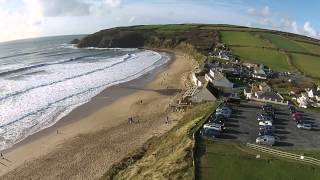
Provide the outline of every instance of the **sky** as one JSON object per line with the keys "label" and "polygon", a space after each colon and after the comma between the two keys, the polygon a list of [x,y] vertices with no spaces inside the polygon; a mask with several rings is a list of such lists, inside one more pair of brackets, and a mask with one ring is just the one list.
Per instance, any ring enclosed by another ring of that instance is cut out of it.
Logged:
{"label": "sky", "polygon": [[0,42],[35,37],[76,34],[89,34],[103,29],[120,26],[125,26],[145,24],[159,24],[192,23],[229,24],[280,30],[300,34],[315,38],[320,39],[320,0],[209,0],[0,0]]}

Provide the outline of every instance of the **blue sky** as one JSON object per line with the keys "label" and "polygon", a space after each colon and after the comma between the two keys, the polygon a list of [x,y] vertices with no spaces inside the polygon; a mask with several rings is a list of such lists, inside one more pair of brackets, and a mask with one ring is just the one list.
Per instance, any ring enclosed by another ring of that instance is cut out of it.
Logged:
{"label": "blue sky", "polygon": [[265,28],[286,31],[306,35],[320,39],[320,24],[319,17],[320,1],[314,0],[303,1],[299,0],[196,0],[0,0],[0,41],[5,41],[24,38],[46,36],[72,34],[88,34],[106,28],[142,24],[190,23],[217,23],[232,24]]}

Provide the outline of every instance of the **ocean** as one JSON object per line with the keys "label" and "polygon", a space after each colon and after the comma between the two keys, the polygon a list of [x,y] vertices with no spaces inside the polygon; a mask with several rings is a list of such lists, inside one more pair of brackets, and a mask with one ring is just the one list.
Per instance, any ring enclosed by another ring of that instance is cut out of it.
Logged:
{"label": "ocean", "polygon": [[160,53],[148,50],[134,49],[107,49],[89,48],[79,49],[68,43],[75,38],[80,38],[84,36],[58,36],[23,40],[0,43],[0,150],[9,148],[29,136],[53,125],[77,107],[89,101],[93,97],[108,87],[133,80],[149,72],[155,68],[164,64],[169,60],[169,56],[164,53]]}

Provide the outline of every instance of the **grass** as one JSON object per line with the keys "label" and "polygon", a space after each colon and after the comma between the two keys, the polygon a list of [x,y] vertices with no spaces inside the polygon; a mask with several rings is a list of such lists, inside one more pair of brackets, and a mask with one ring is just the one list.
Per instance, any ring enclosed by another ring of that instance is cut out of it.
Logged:
{"label": "grass", "polygon": [[287,56],[283,53],[279,51],[272,50],[263,48],[245,47],[233,47],[231,48],[234,54],[239,56],[243,61],[260,64],[263,64],[270,67],[271,69],[279,71],[286,71],[290,70],[290,67],[287,60]]}
{"label": "grass", "polygon": [[291,53],[293,63],[296,67],[298,69],[305,74],[311,77],[320,79],[320,73],[319,69],[320,65],[320,57],[310,56],[309,55],[297,54],[293,53],[292,55]]}
{"label": "grass", "polygon": [[305,48],[296,43],[296,42],[285,37],[280,35],[269,33],[255,33],[258,35],[262,38],[267,40],[269,41],[277,47],[281,49],[292,51],[294,51],[305,52],[306,50]]}
{"label": "grass", "polygon": [[320,43],[319,45],[311,44],[303,42],[297,42],[300,46],[304,47],[307,51],[311,53],[318,54],[320,55]]}
{"label": "grass", "polygon": [[228,31],[220,31],[221,38],[222,42],[223,42],[228,45],[238,45],[247,46],[264,47],[272,47],[272,44],[257,37],[253,35],[248,32],[244,32]]}
{"label": "grass", "polygon": [[[138,160],[133,163],[122,163],[125,164],[130,164],[126,167],[121,169],[116,173],[112,170],[113,176],[111,179],[192,179],[194,173],[192,152],[194,145],[193,134],[202,123],[207,115],[217,107],[218,103],[210,103],[199,105],[188,111],[175,127],[159,138],[154,138],[145,151],[143,156]],[[101,179],[107,179],[111,177],[107,174]],[[141,156],[139,152],[137,156]],[[114,174],[118,174],[115,177]]]}
{"label": "grass", "polygon": [[152,29],[159,33],[170,34],[172,34],[186,31],[193,28],[197,27],[199,25],[189,24],[171,24],[167,25],[150,25],[138,26],[134,27],[135,29],[144,30],[150,30]]}
{"label": "grass", "polygon": [[[200,167],[198,167],[197,175],[198,179],[218,179],[231,180],[235,179],[240,180],[271,180],[275,179],[279,180],[296,179],[320,179],[320,168],[307,165],[293,161],[288,161],[284,159],[277,159],[270,156],[252,150],[240,144],[228,142],[219,142],[217,141],[213,142],[201,140],[199,144]],[[255,154],[259,154],[261,155],[260,159],[256,159]]]}

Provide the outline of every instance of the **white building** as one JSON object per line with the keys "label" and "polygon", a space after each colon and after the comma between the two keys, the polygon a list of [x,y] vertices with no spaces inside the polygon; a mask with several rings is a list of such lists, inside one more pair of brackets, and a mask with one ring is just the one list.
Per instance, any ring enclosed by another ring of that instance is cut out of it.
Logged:
{"label": "white building", "polygon": [[299,107],[306,108],[308,107],[309,103],[309,96],[308,98],[307,94],[303,93],[302,92],[301,97],[297,98],[297,102],[299,103]]}
{"label": "white building", "polygon": [[319,87],[316,89],[306,89],[307,94],[309,98],[313,99],[318,102],[320,102],[320,88]]}
{"label": "white building", "polygon": [[221,72],[215,71],[211,69],[205,76],[205,79],[213,84],[213,86],[221,90],[232,90],[234,86],[234,84],[227,79]]}

